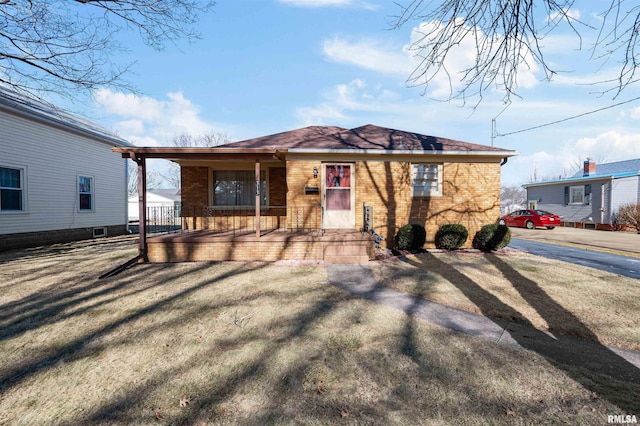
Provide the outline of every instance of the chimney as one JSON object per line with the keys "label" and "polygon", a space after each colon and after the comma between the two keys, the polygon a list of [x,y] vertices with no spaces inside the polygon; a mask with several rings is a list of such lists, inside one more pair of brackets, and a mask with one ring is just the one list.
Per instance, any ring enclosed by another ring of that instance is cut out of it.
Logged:
{"label": "chimney", "polygon": [[596,173],[596,163],[587,158],[584,162],[583,176],[585,177]]}

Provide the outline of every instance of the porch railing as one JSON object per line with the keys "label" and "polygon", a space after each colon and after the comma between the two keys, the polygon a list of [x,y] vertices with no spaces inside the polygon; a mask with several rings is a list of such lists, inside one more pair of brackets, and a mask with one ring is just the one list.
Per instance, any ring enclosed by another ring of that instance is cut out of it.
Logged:
{"label": "porch railing", "polygon": [[[214,233],[230,233],[234,235],[238,233],[248,233],[256,231],[256,216],[254,207],[244,206],[207,206],[203,208],[182,208],[182,231],[197,231],[204,230]],[[261,206],[260,211],[260,232],[289,232],[298,231],[309,232],[322,230],[322,210],[320,206],[295,207],[279,206]]]}
{"label": "porch railing", "polygon": [[[147,233],[151,234],[158,233],[167,233],[180,232],[182,228],[181,208],[178,204],[174,206],[157,206],[147,207],[146,212],[146,223]],[[129,222],[129,229],[131,233],[139,233],[139,220],[133,220]]]}

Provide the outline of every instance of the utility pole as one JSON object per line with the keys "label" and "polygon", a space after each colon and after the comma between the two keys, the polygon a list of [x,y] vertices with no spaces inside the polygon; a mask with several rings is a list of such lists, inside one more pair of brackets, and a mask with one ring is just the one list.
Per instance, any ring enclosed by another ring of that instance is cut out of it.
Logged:
{"label": "utility pole", "polygon": [[491,144],[492,148],[494,146],[494,142],[496,135],[496,120],[494,117],[492,120],[492,125],[491,140]]}

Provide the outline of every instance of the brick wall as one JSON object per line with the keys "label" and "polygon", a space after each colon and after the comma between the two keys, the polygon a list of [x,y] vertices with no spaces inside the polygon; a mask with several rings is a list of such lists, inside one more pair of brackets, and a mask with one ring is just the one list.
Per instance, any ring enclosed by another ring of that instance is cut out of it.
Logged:
{"label": "brick wall", "polygon": [[358,162],[356,166],[356,225],[361,228],[363,219],[362,207],[363,202],[374,207],[374,229],[386,239],[385,244],[389,247],[393,246],[393,239],[399,228],[408,223],[416,223],[425,226],[427,233],[427,247],[433,247],[435,234],[440,225],[448,223],[460,223],[467,227],[470,237],[466,246],[470,246],[473,235],[484,225],[495,221],[499,215],[500,177],[500,167],[498,163],[445,163],[442,168],[443,178],[442,196],[413,198],[412,193],[410,164],[403,162]]}
{"label": "brick wall", "polygon": [[[287,188],[288,228],[319,228],[321,225],[321,196],[320,192],[309,194],[305,191],[305,187],[316,187],[321,188],[321,176],[320,171],[322,165],[320,161],[287,161],[286,174]],[[319,173],[317,178],[313,178],[313,171],[314,167],[318,169]]]}

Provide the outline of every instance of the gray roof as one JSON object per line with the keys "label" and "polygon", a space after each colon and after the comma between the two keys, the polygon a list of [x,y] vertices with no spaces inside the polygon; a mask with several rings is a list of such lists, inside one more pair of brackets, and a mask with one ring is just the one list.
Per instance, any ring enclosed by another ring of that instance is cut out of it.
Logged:
{"label": "gray roof", "polygon": [[0,87],[0,111],[6,111],[70,131],[88,136],[114,146],[133,146],[131,143],[98,125],[88,120],[67,112],[47,103],[7,89]]}
{"label": "gray roof", "polygon": [[[595,173],[589,175],[589,177],[600,176],[607,176],[640,171],[640,159],[633,159],[631,160],[627,160],[615,162],[598,164],[596,162],[596,168]],[[583,177],[583,170],[580,170],[570,177],[575,178]]]}

